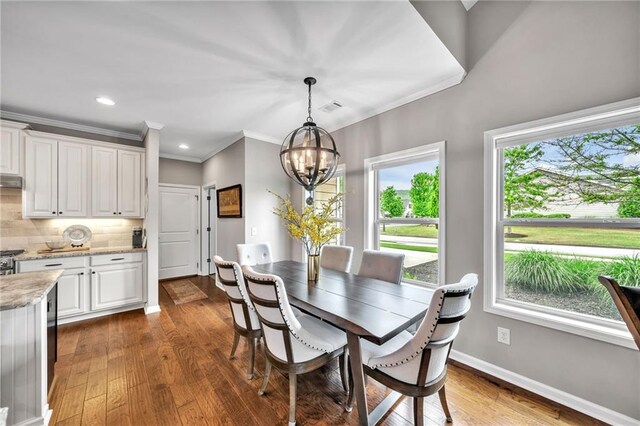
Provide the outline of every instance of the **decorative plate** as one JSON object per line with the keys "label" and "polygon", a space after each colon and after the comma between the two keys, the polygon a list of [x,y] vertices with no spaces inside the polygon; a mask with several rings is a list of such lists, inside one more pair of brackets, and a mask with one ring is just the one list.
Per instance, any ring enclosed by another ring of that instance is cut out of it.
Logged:
{"label": "decorative plate", "polygon": [[72,247],[79,247],[86,243],[92,238],[92,234],[91,230],[87,227],[83,225],[72,225],[65,229],[63,233],[63,238],[70,243]]}

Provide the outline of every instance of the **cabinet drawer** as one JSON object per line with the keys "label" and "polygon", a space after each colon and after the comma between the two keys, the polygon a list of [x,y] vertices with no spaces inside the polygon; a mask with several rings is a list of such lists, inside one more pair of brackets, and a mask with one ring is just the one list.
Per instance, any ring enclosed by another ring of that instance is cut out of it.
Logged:
{"label": "cabinet drawer", "polygon": [[49,269],[58,269],[81,268],[85,267],[85,262],[86,256],[77,256],[79,257],[57,258],[52,258],[33,260],[18,261],[17,272],[28,272],[41,271]]}
{"label": "cabinet drawer", "polygon": [[117,254],[101,255],[97,255],[91,256],[91,266],[109,265],[116,264],[125,263],[142,262],[143,258],[143,253],[119,253]]}

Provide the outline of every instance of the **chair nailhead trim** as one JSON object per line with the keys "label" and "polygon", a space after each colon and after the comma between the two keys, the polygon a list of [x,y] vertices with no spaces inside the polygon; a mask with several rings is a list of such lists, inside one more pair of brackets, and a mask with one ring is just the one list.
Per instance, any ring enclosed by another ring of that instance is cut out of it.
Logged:
{"label": "chair nailhead trim", "polygon": [[315,350],[326,353],[329,353],[329,351],[315,346],[307,342],[295,333],[291,325],[287,319],[284,313],[282,305],[281,295],[276,282],[271,279],[265,279],[253,276],[249,276],[252,280],[272,283],[275,289],[279,307],[281,313],[284,321],[291,334],[300,342],[304,345]]}
{"label": "chair nailhead trim", "polygon": [[464,292],[468,290],[468,288],[457,290],[445,290],[441,296],[438,305],[436,313],[435,321],[432,325],[425,342],[422,343],[419,349],[410,356],[400,361],[389,363],[377,364],[370,367],[375,369],[381,367],[392,367],[399,366],[405,364],[421,354],[430,342],[440,317],[440,314],[444,300],[444,295],[447,293],[460,293]]}

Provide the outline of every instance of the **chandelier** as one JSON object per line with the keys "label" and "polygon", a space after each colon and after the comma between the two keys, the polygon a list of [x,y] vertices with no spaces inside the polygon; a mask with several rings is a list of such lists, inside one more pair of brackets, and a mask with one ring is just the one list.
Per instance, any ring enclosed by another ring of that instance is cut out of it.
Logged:
{"label": "chandelier", "polygon": [[337,168],[339,155],[335,142],[330,133],[316,125],[311,116],[311,86],[316,83],[316,79],[312,77],[306,77],[303,82],[308,86],[308,114],[307,121],[300,127],[294,130],[285,138],[281,148],[280,155],[282,168],[288,176],[312,194],[305,201],[310,206],[313,202],[313,192],[316,187],[331,179]]}

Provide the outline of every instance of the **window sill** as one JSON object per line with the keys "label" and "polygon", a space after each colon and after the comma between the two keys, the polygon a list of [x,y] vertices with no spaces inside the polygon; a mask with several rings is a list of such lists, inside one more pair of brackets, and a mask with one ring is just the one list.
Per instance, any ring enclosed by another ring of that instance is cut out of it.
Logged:
{"label": "window sill", "polygon": [[497,300],[492,303],[485,303],[484,311],[494,314],[581,336],[633,349],[637,349],[635,344],[629,332],[624,328],[616,326],[617,322],[593,317],[593,320],[586,320],[578,314],[573,315],[563,311],[562,315],[553,313],[553,309],[541,307],[534,309],[527,304],[514,301]]}

